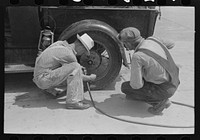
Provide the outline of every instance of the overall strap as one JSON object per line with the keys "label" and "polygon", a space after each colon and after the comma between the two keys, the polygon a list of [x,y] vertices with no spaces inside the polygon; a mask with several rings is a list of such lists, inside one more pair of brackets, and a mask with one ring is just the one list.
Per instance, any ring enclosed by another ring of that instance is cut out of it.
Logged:
{"label": "overall strap", "polygon": [[155,38],[153,37],[148,37],[147,40],[151,40],[159,44],[165,52],[167,56],[168,61],[170,61],[173,65],[177,66],[176,65],[171,55],[165,45]]}

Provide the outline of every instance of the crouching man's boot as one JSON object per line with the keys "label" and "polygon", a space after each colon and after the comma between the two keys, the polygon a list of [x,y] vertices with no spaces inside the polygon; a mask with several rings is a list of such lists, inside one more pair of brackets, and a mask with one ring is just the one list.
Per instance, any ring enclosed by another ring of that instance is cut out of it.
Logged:
{"label": "crouching man's boot", "polygon": [[157,103],[150,103],[153,107],[148,108],[148,111],[153,114],[156,115],[160,115],[164,109],[169,107],[171,105],[171,101],[168,99],[166,99],[162,101]]}
{"label": "crouching man's boot", "polygon": [[79,110],[88,109],[90,106],[90,104],[86,103],[79,101],[81,102],[73,103],[69,103],[71,104],[67,103],[66,106],[66,108],[69,109],[81,109]]}
{"label": "crouching man's boot", "polygon": [[67,89],[55,88],[48,88],[50,89],[45,89],[44,91],[51,94],[55,97],[56,97],[60,94],[66,90]]}

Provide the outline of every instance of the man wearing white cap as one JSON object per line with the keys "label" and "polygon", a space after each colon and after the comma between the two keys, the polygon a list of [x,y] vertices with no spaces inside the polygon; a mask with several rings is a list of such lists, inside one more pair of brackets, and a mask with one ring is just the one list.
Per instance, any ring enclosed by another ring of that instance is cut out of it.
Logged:
{"label": "man wearing white cap", "polygon": [[148,111],[153,114],[161,114],[164,109],[170,107],[171,103],[169,99],[174,94],[178,87],[180,83],[179,78],[179,69],[174,62],[168,50],[174,47],[174,43],[168,40],[164,40],[156,37],[149,37],[145,40],[140,34],[140,32],[137,28],[129,27],[124,29],[120,32],[118,36],[119,40],[123,43],[125,48],[129,50],[135,50],[132,56],[131,65],[131,74],[130,81],[123,83],[121,87],[122,92],[126,94],[126,98],[129,99],[138,100],[146,102],[153,106],[148,109]]}
{"label": "man wearing white cap", "polygon": [[83,93],[84,93],[83,86],[83,81],[91,81],[95,79],[96,75],[93,74],[89,75],[84,75],[82,71],[82,67],[77,61],[77,60],[76,56],[80,56],[83,54],[90,55],[90,49],[94,46],[94,42],[91,37],[87,34],[86,33],[81,36],[80,37],[77,33],[77,38],[75,42],[71,44],[69,44],[65,41],[58,41],[52,44],[41,53],[36,59],[34,71],[34,76],[33,80],[36,85],[41,89],[46,91],[56,96],[57,95],[63,91],[67,90],[66,101],[66,108],[69,109],[86,109],[90,107],[90,105],[86,103],[83,102],[84,98]]}

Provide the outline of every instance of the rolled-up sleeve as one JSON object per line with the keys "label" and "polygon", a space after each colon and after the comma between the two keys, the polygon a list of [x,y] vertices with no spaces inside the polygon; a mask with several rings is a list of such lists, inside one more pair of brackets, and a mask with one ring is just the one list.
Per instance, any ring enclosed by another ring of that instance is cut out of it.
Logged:
{"label": "rolled-up sleeve", "polygon": [[132,56],[131,67],[131,74],[130,81],[130,85],[133,89],[137,89],[142,88],[144,83],[143,84],[142,71],[142,64],[140,58],[137,54],[133,54]]}

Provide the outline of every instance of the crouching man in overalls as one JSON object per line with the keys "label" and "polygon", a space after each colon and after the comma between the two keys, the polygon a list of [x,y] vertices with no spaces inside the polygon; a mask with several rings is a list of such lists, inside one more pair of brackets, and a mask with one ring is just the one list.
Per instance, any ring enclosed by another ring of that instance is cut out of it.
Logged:
{"label": "crouching man in overalls", "polygon": [[52,44],[41,53],[36,59],[34,72],[34,76],[33,80],[36,85],[41,89],[46,91],[56,96],[58,94],[63,90],[57,90],[62,88],[65,92],[66,89],[66,108],[69,109],[86,109],[90,107],[90,105],[86,103],[83,102],[84,98],[83,94],[84,92],[83,85],[83,81],[91,81],[95,79],[96,75],[93,74],[89,75],[84,75],[82,70],[82,66],[77,62],[77,60],[76,56],[79,56],[83,54],[90,55],[90,49],[94,46],[94,42],[91,37],[87,34],[86,33],[81,36],[77,35],[77,38],[75,42],[71,44],[69,44],[65,41],[58,41]]}
{"label": "crouching man in overalls", "polygon": [[123,43],[125,48],[129,50],[135,50],[132,56],[131,65],[131,72],[130,81],[123,83],[121,87],[122,92],[126,94],[126,98],[129,99],[138,100],[146,102],[153,106],[148,109],[148,111],[153,114],[160,114],[163,110],[171,105],[169,98],[173,96],[178,87],[180,83],[179,78],[179,69],[174,62],[168,50],[174,47],[174,43],[168,40],[162,40],[158,38],[154,37],[149,37],[146,39],[142,38],[138,29],[131,27],[129,27],[124,29],[120,32],[118,36],[119,40]]}

